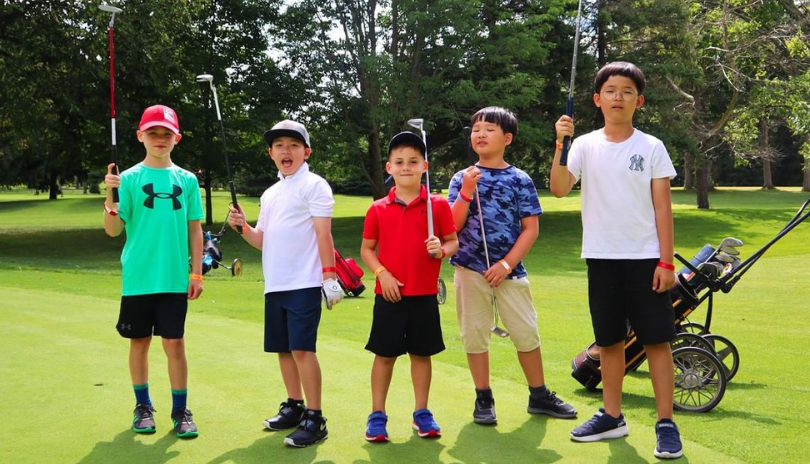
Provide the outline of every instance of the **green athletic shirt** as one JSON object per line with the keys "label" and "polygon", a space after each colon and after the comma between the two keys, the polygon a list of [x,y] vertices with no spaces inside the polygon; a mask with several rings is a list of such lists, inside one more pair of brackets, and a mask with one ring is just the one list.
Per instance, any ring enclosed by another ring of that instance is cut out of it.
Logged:
{"label": "green athletic shirt", "polygon": [[127,296],[160,293],[186,293],[188,286],[189,262],[188,221],[201,220],[204,216],[198,181],[194,174],[175,165],[168,168],[151,168],[140,163],[121,173],[119,215],[125,224],[126,240],[121,257],[122,269],[122,295]]}

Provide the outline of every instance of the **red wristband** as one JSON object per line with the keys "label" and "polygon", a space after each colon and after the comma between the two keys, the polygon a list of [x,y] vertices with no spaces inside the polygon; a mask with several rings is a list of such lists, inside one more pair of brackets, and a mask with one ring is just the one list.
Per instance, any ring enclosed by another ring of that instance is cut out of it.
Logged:
{"label": "red wristband", "polygon": [[657,267],[660,267],[668,270],[673,271],[675,270],[675,266],[672,264],[661,261],[660,260],[657,264]]}
{"label": "red wristband", "polygon": [[323,267],[322,270],[323,273],[331,272],[335,272],[337,271],[336,267],[332,266],[333,267]]}
{"label": "red wristband", "polygon": [[444,259],[447,255],[447,254],[446,250],[442,247],[440,248],[441,252],[441,258],[439,259]]}
{"label": "red wristband", "polygon": [[459,190],[458,197],[464,202],[469,203],[473,200],[471,198],[467,197],[460,191]]}

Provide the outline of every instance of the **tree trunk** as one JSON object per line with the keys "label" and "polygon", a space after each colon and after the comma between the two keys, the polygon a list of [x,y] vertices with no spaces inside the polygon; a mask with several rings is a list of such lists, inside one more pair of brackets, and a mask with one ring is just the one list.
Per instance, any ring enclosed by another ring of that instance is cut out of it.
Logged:
{"label": "tree trunk", "polygon": [[57,200],[59,191],[58,179],[58,175],[53,171],[50,176],[49,183],[49,200]]}
{"label": "tree trunk", "polygon": [[690,190],[695,188],[694,183],[694,179],[693,175],[694,169],[694,157],[692,154],[688,154],[683,157],[684,174],[683,172],[684,180],[684,190]]}
{"label": "tree trunk", "polygon": [[[714,166],[712,161],[713,160],[709,159],[705,161],[705,169],[706,173],[705,186],[706,192],[713,191],[715,190],[715,186],[713,182],[713,170]],[[708,199],[707,202],[708,204]]]}
{"label": "tree trunk", "polygon": [[760,122],[760,135],[758,143],[759,147],[759,152],[762,160],[763,174],[763,189],[770,190],[774,189],[771,166],[771,161],[769,153],[769,137],[768,118],[762,118]]}
{"label": "tree trunk", "polygon": [[710,171],[709,163],[705,160],[697,161],[697,165],[695,173],[697,209],[709,209],[709,200],[708,196]]}
{"label": "tree trunk", "polygon": [[207,168],[204,172],[204,187],[206,200],[205,201],[206,218],[205,223],[206,226],[210,226],[213,224],[212,197],[212,186],[211,188],[212,181],[210,172]]}
{"label": "tree trunk", "polygon": [[804,170],[803,181],[802,192],[810,192],[810,157],[806,157],[804,161]]}

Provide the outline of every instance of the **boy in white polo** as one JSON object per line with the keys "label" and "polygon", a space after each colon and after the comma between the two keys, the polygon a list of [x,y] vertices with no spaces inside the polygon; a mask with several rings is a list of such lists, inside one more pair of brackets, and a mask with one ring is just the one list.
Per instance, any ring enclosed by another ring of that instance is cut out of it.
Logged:
{"label": "boy in white polo", "polygon": [[243,227],[243,238],[255,248],[262,250],[262,261],[265,284],[265,351],[278,353],[280,369],[288,397],[280,406],[279,413],[263,422],[268,430],[280,430],[298,426],[284,441],[288,446],[306,447],[327,439],[326,419],[321,411],[321,372],[316,353],[317,332],[321,315],[321,296],[329,308],[340,301],[343,293],[336,280],[333,239],[331,233],[331,219],[334,202],[330,186],[322,177],[310,172],[306,162],[311,152],[309,134],[302,124],[285,119],[263,134],[269,146],[268,153],[278,169],[279,181],[264,192],[260,201],[260,214],[255,228],[248,226],[242,209],[232,209],[228,221],[232,228]]}

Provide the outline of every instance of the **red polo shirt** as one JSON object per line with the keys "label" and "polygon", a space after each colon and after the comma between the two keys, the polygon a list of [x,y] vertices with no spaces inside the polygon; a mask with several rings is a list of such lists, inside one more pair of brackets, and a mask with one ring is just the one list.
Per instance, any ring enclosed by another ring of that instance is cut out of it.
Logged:
{"label": "red polo shirt", "polygon": [[[399,289],[403,297],[437,294],[437,281],[442,261],[428,255],[425,242],[428,236],[427,225],[427,192],[425,186],[421,186],[421,195],[408,205],[396,199],[395,191],[396,187],[391,188],[387,196],[375,201],[368,210],[364,223],[363,238],[377,241],[377,255],[380,261],[392,275],[405,285]],[[434,221],[434,235],[440,238],[455,231],[451,209],[446,199],[438,194],[430,196]],[[375,287],[375,294],[382,294],[378,280]]]}

